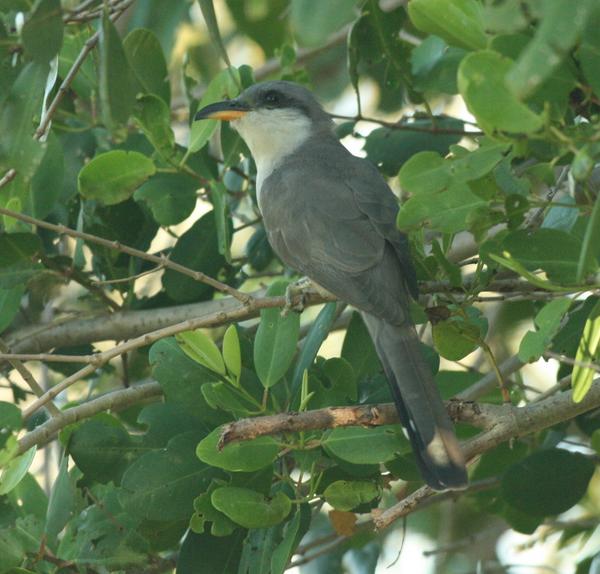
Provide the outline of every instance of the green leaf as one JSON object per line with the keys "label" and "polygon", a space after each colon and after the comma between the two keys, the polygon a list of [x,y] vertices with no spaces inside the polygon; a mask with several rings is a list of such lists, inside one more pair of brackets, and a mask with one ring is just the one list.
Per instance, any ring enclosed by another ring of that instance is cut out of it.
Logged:
{"label": "green leaf", "polygon": [[465,183],[457,183],[452,185],[447,189],[433,196],[429,194],[421,194],[411,198],[401,206],[397,218],[397,226],[404,231],[425,227],[435,230],[450,233],[455,233],[465,229],[468,215],[474,210],[487,205],[486,201],[475,195]]}
{"label": "green leaf", "polygon": [[[597,302],[587,319],[575,358],[578,363],[585,363],[595,361],[599,354],[600,344],[600,302]],[[572,376],[573,396],[573,402],[580,402],[584,398],[592,384],[596,371],[577,363],[573,368]]]}
{"label": "green leaf", "polygon": [[225,365],[221,354],[217,346],[211,338],[201,330],[196,330],[183,332],[176,335],[176,339],[184,352],[195,361],[213,371],[222,375],[226,374]]}
{"label": "green leaf", "polygon": [[213,205],[217,229],[217,236],[219,253],[225,257],[226,261],[231,262],[231,255],[230,251],[231,243],[231,220],[228,213],[227,196],[227,190],[222,182],[217,181],[211,185],[210,190],[211,201]]}
{"label": "green leaf", "polygon": [[8,289],[0,288],[0,334],[11,324],[19,309],[21,300],[25,292],[25,288],[23,284],[18,284]]}
{"label": "green leaf", "polygon": [[149,361],[152,368],[152,375],[160,384],[164,391],[167,403],[182,410],[189,415],[199,419],[210,428],[225,422],[228,418],[208,405],[203,396],[202,387],[209,382],[217,379],[216,375],[191,359],[183,352],[174,338],[167,338],[156,342],[150,349],[149,356]]}
{"label": "green leaf", "polygon": [[247,532],[238,530],[229,536],[221,537],[212,536],[206,533],[199,535],[189,531],[184,540],[178,556],[176,574],[238,574],[238,565],[241,558],[243,542]]}
{"label": "green leaf", "polygon": [[20,456],[12,459],[9,463],[2,471],[0,475],[0,496],[8,493],[15,488],[27,473],[32,463],[37,450],[37,446],[34,446]]}
{"label": "green leaf", "polygon": [[381,364],[376,352],[373,342],[361,317],[358,312],[354,312],[350,320],[346,333],[342,347],[341,357],[350,363],[358,380],[368,376],[374,375],[382,371]]}
{"label": "green leaf", "polygon": [[531,133],[539,130],[543,125],[543,118],[532,111],[515,96],[507,87],[505,81],[505,76],[512,69],[513,61],[496,52],[489,50],[484,50],[470,54],[463,59],[459,67],[458,76],[458,86],[470,112],[475,116],[482,129],[487,132],[503,131],[511,133]]}
{"label": "green leaf", "polygon": [[[79,28],[75,29],[69,27],[64,37],[62,48],[59,54],[58,69],[59,76],[64,79],[84,47],[85,43],[91,36],[93,32],[86,28]],[[81,65],[71,84],[73,91],[80,97],[87,100],[91,97],[93,91],[97,90],[98,77],[95,58],[86,58]]]}
{"label": "green leaf", "polygon": [[561,63],[568,56],[569,52],[578,40],[582,31],[588,22],[596,0],[581,0],[575,4],[569,0],[554,0],[542,3],[543,11],[543,17],[534,37],[530,42],[506,77],[506,85],[519,100],[527,99]]}
{"label": "green leaf", "polygon": [[[198,109],[221,100],[236,97],[239,93],[239,73],[236,68],[232,68],[232,73],[228,70],[222,70],[212,79],[199,103]],[[191,123],[190,140],[188,154],[196,152],[206,144],[214,132],[218,124],[218,120],[204,120]],[[233,81],[232,76],[233,72],[233,77],[237,78],[237,82]]]}
{"label": "green leaf", "polygon": [[317,356],[317,352],[328,335],[336,315],[336,310],[337,306],[335,302],[325,304],[311,326],[310,330],[304,339],[302,348],[298,356],[292,377],[291,389],[293,397],[298,392],[301,384],[304,371],[310,367]]}
{"label": "green leaf", "polygon": [[36,5],[31,16],[24,24],[21,34],[25,51],[30,58],[39,63],[46,64],[59,52],[63,38],[63,23],[61,9],[60,0],[40,0]]}
{"label": "green leaf", "polygon": [[[40,109],[48,72],[48,66],[32,62],[23,67],[3,103],[0,112],[0,166],[4,172],[10,168],[17,169],[18,178],[3,189],[1,197],[7,197],[6,193],[9,192],[14,195],[19,183],[23,186],[29,183],[44,156],[45,148],[34,136],[34,117],[38,114]],[[26,192],[21,199],[25,200]],[[2,202],[6,206],[4,198]]]}
{"label": "green leaf", "polygon": [[431,128],[431,132],[422,132],[398,129],[384,128],[375,129],[366,138],[364,148],[368,159],[377,165],[384,174],[391,177],[396,175],[402,166],[417,153],[429,150],[443,155],[447,154],[451,145],[459,142],[462,136],[454,134],[436,133],[433,126],[442,130],[449,129],[461,130],[464,122],[451,118],[435,118],[435,124],[430,120],[415,120],[406,124],[407,128],[413,127],[426,129]]}
{"label": "green leaf", "polygon": [[321,443],[327,453],[348,462],[355,464],[377,464],[391,460],[399,453],[409,450],[408,441],[404,436],[399,425],[388,425],[374,428],[365,428],[353,427],[333,429]]}
{"label": "green leaf", "polygon": [[170,115],[170,111],[165,101],[153,94],[148,94],[138,97],[136,105],[134,109],[134,115],[138,124],[148,139],[163,158],[169,158],[174,154],[175,148],[175,141],[173,132],[170,125],[171,120]]}
{"label": "green leaf", "polygon": [[158,173],[153,176],[134,192],[133,197],[136,202],[144,202],[149,207],[156,222],[163,226],[170,226],[179,223],[185,219],[192,213],[197,201],[196,192],[198,188],[198,182],[193,178],[185,174],[175,173]]}
{"label": "green leaf", "polygon": [[355,0],[341,0],[334,2],[315,2],[311,0],[291,0],[290,22],[299,43],[306,46],[317,46],[324,42],[329,36],[354,19],[355,15]]}
{"label": "green leaf", "polygon": [[[304,509],[301,506],[294,514],[293,518],[286,524],[284,535],[282,540],[272,553],[270,574],[283,574],[292,555],[295,549],[298,545],[303,534],[302,522]],[[310,521],[310,511],[308,511],[309,516]],[[305,507],[309,505],[302,505]]]}
{"label": "green leaf", "polygon": [[232,413],[236,418],[249,416],[255,413],[257,408],[257,403],[250,400],[239,392],[230,382],[219,382],[215,383],[207,383],[202,386],[202,393],[208,405],[214,409],[218,409]]}
{"label": "green leaf", "polygon": [[[194,225],[179,238],[171,254],[171,260],[192,269],[200,271],[211,277],[216,277],[225,263],[223,256],[218,251],[215,215],[212,211],[202,216]],[[163,285],[170,298],[179,303],[195,301],[209,296],[212,292],[213,288],[171,269],[167,269],[162,277]]]}
{"label": "green leaf", "polygon": [[138,90],[146,94],[152,94],[158,97],[166,104],[170,104],[170,89],[167,65],[162,48],[158,39],[152,30],[141,28],[135,28],[124,38],[123,47],[131,69],[139,85]]}
{"label": "green leaf", "polygon": [[565,298],[553,300],[546,304],[537,314],[534,320],[537,330],[527,332],[521,342],[518,353],[519,358],[524,362],[533,362],[539,359],[543,354],[550,344],[554,336],[558,331],[564,316],[571,306],[572,300]]}
{"label": "green leaf", "polygon": [[309,390],[313,395],[309,403],[311,408],[318,408],[336,405],[352,404],[356,402],[357,398],[357,390],[356,377],[352,367],[345,359],[334,357],[324,361],[320,361],[314,369],[312,369],[309,378]]}
{"label": "green leaf", "polygon": [[594,470],[593,462],[581,454],[569,452],[561,449],[548,449],[536,452],[510,467],[503,476],[501,489],[504,500],[516,509],[526,514],[538,517],[555,515],[564,512],[576,504],[585,493]]}
{"label": "green leaf", "polygon": [[23,285],[34,275],[41,269],[41,265],[35,261],[43,250],[40,238],[36,235],[29,233],[0,233],[0,289],[11,289]]}
{"label": "green leaf", "polygon": [[110,481],[119,482],[123,473],[131,461],[132,456],[137,450],[133,444],[130,436],[116,419],[88,420],[75,429],[70,437],[69,446],[69,451],[76,464],[86,477],[97,482],[106,483]]}
{"label": "green leaf", "polygon": [[581,282],[586,279],[586,275],[598,268],[598,259],[600,255],[600,195],[595,200],[591,215],[587,223],[577,267],[576,278],[576,282]]}
{"label": "green leaf", "polygon": [[265,269],[273,259],[274,254],[269,242],[266,232],[263,226],[259,226],[253,234],[246,244],[246,256],[248,259],[248,263],[257,271],[261,271]]}
{"label": "green leaf", "polygon": [[[256,335],[254,349],[254,361],[257,374],[265,388],[269,388],[278,382],[288,370],[295,354],[299,335],[300,319],[299,314],[292,312],[283,317],[279,308],[261,310],[261,320]],[[277,281],[271,285],[267,291],[266,296],[280,296],[285,294],[288,283],[284,281]]]}
{"label": "green leaf", "polygon": [[238,527],[228,517],[213,506],[211,499],[212,494],[215,489],[219,487],[217,482],[213,481],[206,492],[202,494],[195,499],[193,504],[194,512],[190,520],[190,526],[191,530],[199,534],[205,532],[205,524],[208,522],[212,523],[210,531],[210,534],[214,536],[228,536]]}
{"label": "green leaf", "polygon": [[62,146],[58,137],[52,131],[48,135],[45,153],[37,170],[31,181],[30,204],[31,213],[35,218],[43,219],[47,217],[56,207],[63,191],[64,177],[64,154]]}
{"label": "green leaf", "polygon": [[219,427],[214,430],[197,445],[196,454],[200,460],[208,464],[231,471],[240,472],[246,472],[258,470],[271,464],[277,456],[279,449],[277,442],[270,437],[265,436],[246,441],[230,443],[219,451],[218,444],[223,429]]}
{"label": "green leaf", "polygon": [[156,172],[156,168],[152,160],[140,153],[134,151],[112,150],[98,155],[83,167],[78,176],[78,189],[80,194],[87,199],[96,199],[107,205],[117,204],[131,197],[135,190]]}
{"label": "green leaf", "polygon": [[323,495],[326,501],[337,510],[350,511],[360,505],[369,502],[381,495],[379,487],[373,481],[357,481],[340,480],[332,483],[324,490]]}
{"label": "green leaf", "polygon": [[411,69],[414,80],[414,88],[422,92],[454,94],[458,94],[457,73],[460,62],[467,53],[463,48],[450,47],[440,38],[436,36],[428,36],[417,46],[411,52]]}
{"label": "green leaf", "polygon": [[487,39],[484,28],[482,9],[480,3],[475,0],[411,0],[408,6],[408,12],[411,20],[417,28],[429,34],[437,35],[450,44],[471,50],[479,50],[484,49],[487,43]]}
{"label": "green leaf", "polygon": [[280,523],[287,517],[291,509],[291,500],[281,491],[277,492],[272,498],[249,489],[237,487],[219,487],[212,493],[211,500],[215,508],[222,512],[233,521],[246,528],[263,528],[272,526]]}
{"label": "green leaf", "polygon": [[[576,282],[577,269],[582,247],[580,241],[574,235],[555,229],[542,228],[534,231],[517,230],[508,234],[502,242],[502,251],[507,253],[531,271],[538,269],[545,271],[549,279],[560,284],[567,284]],[[593,272],[597,267],[597,263],[592,261],[586,272]]]}
{"label": "green leaf", "polygon": [[58,535],[66,525],[69,519],[73,517],[76,509],[76,498],[77,490],[75,484],[70,475],[68,469],[68,464],[69,458],[64,456],[59,467],[59,471],[51,490],[47,510],[45,526],[45,533],[51,546],[54,546]]}
{"label": "green leaf", "polygon": [[135,517],[159,521],[186,519],[191,515],[195,497],[208,488],[212,479],[221,476],[220,471],[199,461],[193,454],[198,440],[198,431],[191,431],[174,437],[169,443],[166,448],[144,454],[129,466],[123,475],[119,499],[125,511]]}
{"label": "green leaf", "polygon": [[456,361],[460,360],[478,348],[480,337],[480,333],[477,326],[458,317],[436,323],[432,328],[433,341],[436,349],[442,357],[452,361]]}
{"label": "green leaf", "polygon": [[118,32],[105,11],[103,16],[99,39],[99,53],[100,57],[99,78],[99,92],[103,122],[112,132],[117,125],[125,124],[131,113],[135,102],[135,92],[134,77],[131,70]]}
{"label": "green leaf", "polygon": [[[213,4],[213,0],[197,0],[200,8],[211,38],[211,42],[216,48],[224,63],[231,72],[231,64],[220,32],[218,23]],[[241,87],[239,77],[233,76],[234,81]]]}
{"label": "green leaf", "polygon": [[223,339],[223,346],[222,350],[223,354],[223,358],[228,371],[238,380],[240,378],[242,367],[240,344],[236,326],[234,325],[230,325],[225,332]]}
{"label": "green leaf", "polygon": [[600,11],[596,8],[593,12],[583,35],[582,41],[578,50],[577,55],[585,78],[592,88],[596,96],[600,95],[600,77],[597,72],[600,67],[600,37],[597,32],[600,22]]}

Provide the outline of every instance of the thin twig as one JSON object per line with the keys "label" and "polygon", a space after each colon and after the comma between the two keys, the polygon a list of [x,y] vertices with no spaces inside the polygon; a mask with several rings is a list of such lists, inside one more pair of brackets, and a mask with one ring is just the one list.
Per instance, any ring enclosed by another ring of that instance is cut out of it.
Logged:
{"label": "thin twig", "polygon": [[[219,311],[207,316],[191,319],[150,332],[115,346],[108,350],[97,354],[95,363],[84,367],[51,388],[41,397],[26,408],[23,412],[23,417],[27,418],[59,394],[83,378],[93,373],[97,368],[118,356],[138,348],[143,347],[163,338],[185,331],[201,328],[212,327],[256,316],[261,309],[279,307],[283,307],[287,304],[285,296],[278,297],[267,297],[260,299],[251,299],[250,303],[241,305],[236,309],[228,312]],[[306,293],[307,304],[314,304],[326,301],[324,297],[315,293]]]}
{"label": "thin twig", "polygon": [[0,349],[4,350],[0,354],[0,361],[32,361],[55,362],[75,363],[98,364],[97,355],[72,355],[50,354],[46,353],[34,354],[15,353],[5,352],[4,348],[9,349],[0,343]]}
{"label": "thin twig", "polygon": [[63,225],[57,225],[5,208],[0,208],[0,214],[53,231],[58,234],[82,239],[89,242],[98,244],[111,249],[158,264],[178,272],[195,280],[206,284],[221,292],[226,293],[247,304],[251,301],[250,296],[235,289],[201,272],[189,268],[172,261],[165,256],[157,256],[128,246],[117,241],[113,241],[94,235],[69,228]]}
{"label": "thin twig", "polygon": [[[44,390],[31,373],[23,364],[20,359],[15,356],[10,354],[10,348],[0,337],[0,351],[4,354],[11,365],[21,376],[25,381],[29,387],[37,397],[43,396]],[[59,415],[61,411],[52,402],[48,402],[46,406],[49,413],[53,416]]]}
{"label": "thin twig", "polygon": [[581,368],[587,368],[595,371],[600,373],[600,364],[594,363],[595,362],[578,361],[561,353],[556,353],[551,351],[547,351],[543,354],[545,358],[551,358],[563,363]]}
{"label": "thin twig", "polygon": [[9,169],[5,174],[0,180],[0,188],[4,187],[5,186],[9,183],[16,177],[17,173],[15,169]]}
{"label": "thin twig", "polygon": [[111,285],[111,284],[126,283],[131,282],[148,275],[153,274],[165,268],[165,266],[162,262],[161,264],[154,268],[140,273],[135,275],[123,278],[110,280],[93,280],[91,283],[96,286]]}

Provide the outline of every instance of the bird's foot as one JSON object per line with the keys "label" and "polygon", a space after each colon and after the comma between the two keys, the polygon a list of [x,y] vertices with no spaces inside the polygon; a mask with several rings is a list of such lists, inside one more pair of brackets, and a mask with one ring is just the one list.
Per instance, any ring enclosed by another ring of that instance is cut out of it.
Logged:
{"label": "bird's foot", "polygon": [[281,316],[284,317],[288,315],[291,311],[300,313],[304,310],[305,306],[307,291],[314,287],[312,282],[308,277],[304,277],[290,284],[286,287],[285,298],[286,303],[281,312]]}

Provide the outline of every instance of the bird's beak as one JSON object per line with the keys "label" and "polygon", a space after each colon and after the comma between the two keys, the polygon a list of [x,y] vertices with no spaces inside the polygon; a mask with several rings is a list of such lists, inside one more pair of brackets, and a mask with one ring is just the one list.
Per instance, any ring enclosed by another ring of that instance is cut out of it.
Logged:
{"label": "bird's beak", "polygon": [[213,119],[216,120],[234,120],[242,117],[251,110],[249,105],[237,99],[236,99],[213,103],[203,108],[196,113],[193,120]]}

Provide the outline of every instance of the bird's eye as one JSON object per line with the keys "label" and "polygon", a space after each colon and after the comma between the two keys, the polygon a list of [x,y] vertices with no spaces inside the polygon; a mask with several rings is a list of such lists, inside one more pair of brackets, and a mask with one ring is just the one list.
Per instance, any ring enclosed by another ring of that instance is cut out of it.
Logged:
{"label": "bird's eye", "polygon": [[280,101],[280,96],[277,92],[273,91],[270,91],[265,94],[264,99],[265,103],[269,105],[277,105]]}

